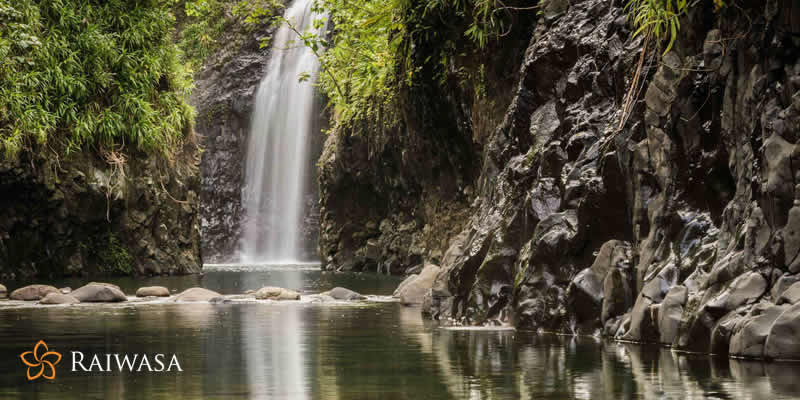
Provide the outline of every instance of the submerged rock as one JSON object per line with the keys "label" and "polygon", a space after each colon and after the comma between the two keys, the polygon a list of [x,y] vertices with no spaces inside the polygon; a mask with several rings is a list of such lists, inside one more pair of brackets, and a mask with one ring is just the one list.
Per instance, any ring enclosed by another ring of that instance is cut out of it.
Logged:
{"label": "submerged rock", "polygon": [[40,300],[40,304],[50,305],[61,304],[75,304],[81,302],[73,296],[66,294],[54,292],[47,294],[44,298]]}
{"label": "submerged rock", "polygon": [[263,300],[267,299],[270,300],[300,300],[300,294],[295,291],[283,288],[277,287],[263,287],[253,294],[256,299]]}
{"label": "submerged rock", "polygon": [[116,285],[97,283],[90,283],[71,292],[70,295],[82,302],[120,302],[127,301],[127,297]]}
{"label": "submerged rock", "polygon": [[194,288],[187,289],[175,296],[172,300],[178,302],[178,301],[187,302],[200,302],[209,301],[214,298],[222,296],[219,293],[203,288],[196,287]]}
{"label": "submerged rock", "polygon": [[400,298],[401,303],[405,305],[421,305],[425,296],[431,289],[440,270],[439,266],[430,263],[426,263],[423,269],[417,277],[411,281],[405,280],[397,290],[394,295]]}
{"label": "submerged rock", "polygon": [[328,296],[334,299],[339,300],[361,300],[366,299],[366,297],[354,291],[344,288],[340,287],[336,287],[328,291],[321,293],[321,295]]}
{"label": "submerged rock", "polygon": [[136,292],[136,297],[170,297],[170,292],[166,287],[160,286],[150,286],[148,287],[143,287],[139,288]]}
{"label": "submerged rock", "polygon": [[32,301],[41,299],[50,293],[57,293],[60,291],[56,288],[48,285],[34,284],[35,285],[30,285],[14,290],[9,297],[13,300],[17,300]]}

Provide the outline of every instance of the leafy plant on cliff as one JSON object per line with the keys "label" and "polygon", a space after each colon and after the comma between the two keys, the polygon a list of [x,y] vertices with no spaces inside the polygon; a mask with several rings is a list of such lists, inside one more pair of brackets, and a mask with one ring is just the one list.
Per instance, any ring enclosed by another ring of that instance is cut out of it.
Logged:
{"label": "leafy plant on cliff", "polygon": [[510,27],[510,15],[515,12],[536,9],[536,5],[519,7],[509,6],[499,0],[426,0],[420,3],[407,0],[368,0],[357,2],[349,0],[316,0],[315,11],[320,15],[325,15],[333,27],[332,35],[326,37],[298,32],[300,41],[320,53],[320,65],[323,70],[318,82],[322,92],[329,98],[337,124],[348,124],[358,120],[392,124],[395,116],[398,91],[402,85],[411,85],[420,68],[419,61],[412,61],[413,44],[412,35],[424,37],[431,41],[441,38],[439,45],[441,51],[422,62],[435,64],[444,74],[458,52],[452,40],[444,38],[451,32],[440,32],[430,21],[439,22],[442,14],[460,21],[455,25],[465,27],[455,34],[467,39],[477,49],[482,49],[491,41],[502,37]]}
{"label": "leafy plant on cliff", "polygon": [[113,232],[109,231],[104,235],[102,235],[92,241],[88,247],[89,255],[95,258],[99,264],[98,268],[102,272],[115,275],[130,275],[133,271],[134,258]]}
{"label": "leafy plant on cliff", "polygon": [[399,57],[402,53],[401,47],[405,29],[398,14],[406,5],[407,0],[368,1],[357,4],[348,0],[320,0],[317,5],[318,12],[327,12],[335,30],[333,37],[321,40],[320,47],[326,49],[320,58],[321,66],[328,72],[320,76],[319,83],[322,90],[329,98],[335,114],[340,121],[349,121],[362,118],[380,118],[394,101],[396,81],[395,73]]}
{"label": "leafy plant on cliff", "polygon": [[189,0],[177,5],[176,14],[183,14],[185,19],[183,28],[179,35],[178,45],[184,56],[185,61],[192,70],[196,70],[209,55],[220,46],[219,40],[229,22],[226,13],[224,1],[216,0]]}
{"label": "leafy plant on cliff", "polygon": [[[680,27],[680,19],[691,8],[703,0],[659,0],[628,0],[625,9],[635,30],[631,37],[643,35],[644,39],[640,54],[639,60],[628,91],[623,102],[621,116],[617,131],[622,130],[632,109],[642,85],[641,76],[645,58],[649,51],[649,46],[652,41],[657,48],[664,40],[668,41],[662,54],[668,53],[672,48],[679,35]],[[720,10],[726,6],[725,0],[712,0],[716,11]]]}
{"label": "leafy plant on cliff", "polygon": [[688,0],[629,0],[626,6],[626,10],[633,25],[635,30],[633,37],[642,34],[648,39],[653,38],[657,40],[668,39],[668,43],[664,51],[665,54],[671,49],[677,37],[680,26],[679,18],[687,11]]}
{"label": "leafy plant on cliff", "polygon": [[169,39],[175,22],[171,9],[173,0],[12,0],[0,0],[0,147],[6,157],[14,157],[20,150],[55,144],[69,153],[83,148],[140,150],[170,155],[178,148],[191,124],[193,111],[186,101],[192,78],[181,62],[178,49]]}

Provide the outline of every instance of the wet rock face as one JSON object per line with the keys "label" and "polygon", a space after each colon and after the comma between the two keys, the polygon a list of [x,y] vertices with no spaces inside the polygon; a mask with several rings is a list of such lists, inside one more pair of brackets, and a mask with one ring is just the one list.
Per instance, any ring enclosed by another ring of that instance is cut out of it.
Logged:
{"label": "wet rock face", "polygon": [[197,167],[198,148],[188,141],[182,151],[169,163],[158,156],[128,153],[123,173],[88,152],[72,154],[59,160],[22,154],[19,160],[0,161],[0,278],[26,280],[98,273],[128,275],[182,274],[199,272],[201,267],[199,206],[198,197],[200,183]]}
{"label": "wet rock face", "polygon": [[[400,73],[414,81],[398,87],[396,117],[399,121],[359,122],[338,129],[327,138],[319,163],[320,225],[319,253],[325,269],[336,270],[377,271],[381,273],[402,274],[418,273],[425,262],[440,265],[454,237],[470,223],[471,204],[477,197],[478,178],[487,137],[510,102],[519,72],[518,61],[522,59],[534,22],[535,13],[525,13],[506,35],[514,39],[489,54],[457,60],[444,77],[431,60],[440,59],[442,39],[427,35],[409,36],[409,59],[418,69]],[[449,22],[460,18],[452,15],[442,16],[432,12],[419,16],[435,30],[453,29]],[[461,72],[463,67],[476,73],[480,63],[484,66],[485,82],[464,81]],[[455,46],[470,52],[468,41],[456,41]],[[498,248],[497,263],[502,263],[500,253],[508,252]],[[523,224],[524,215],[519,215],[518,223]],[[461,38],[466,26],[457,34]],[[512,62],[495,63],[499,59]],[[476,95],[483,90],[486,96]]]}
{"label": "wet rock face", "polygon": [[200,192],[204,257],[209,262],[220,262],[231,261],[238,244],[242,214],[241,193],[249,124],[255,93],[269,57],[269,48],[259,48],[259,40],[261,29],[258,34],[245,35],[236,31],[229,32],[223,40],[224,47],[211,57],[197,75],[191,101],[197,112],[196,129],[201,137],[204,150],[201,163],[202,182]]}
{"label": "wet rock face", "polygon": [[[794,355],[793,321],[800,264],[800,151],[797,146],[800,123],[800,14],[794,2],[770,1],[718,14],[711,3],[698,3],[683,19],[678,41],[667,55],[653,50],[643,65],[641,93],[620,126],[623,105],[638,59],[642,41],[630,39],[622,1],[586,0],[568,3],[552,1],[528,37],[513,95],[496,124],[480,129],[470,125],[462,134],[479,142],[472,155],[481,165],[463,184],[473,189],[463,225],[425,220],[425,229],[446,233],[442,226],[454,228],[442,246],[438,240],[416,242],[420,230],[370,230],[340,217],[346,209],[331,201],[324,205],[322,249],[337,266],[372,257],[373,251],[356,252],[374,238],[380,250],[383,243],[399,242],[442,267],[422,307],[431,318],[474,324],[509,322],[521,328],[604,334],[633,341],[658,342],[688,350],[770,358]],[[408,211],[387,200],[425,181],[411,179],[397,170],[382,170],[379,178],[344,200],[350,205],[379,204],[362,213],[367,220]],[[323,162],[322,191],[329,182],[354,182],[364,161],[350,170]],[[340,163],[358,160],[357,138],[332,153]],[[397,142],[397,154],[385,149],[385,159],[420,150]],[[386,262],[385,252],[377,251],[376,263]],[[441,194],[433,206],[442,208]]]}

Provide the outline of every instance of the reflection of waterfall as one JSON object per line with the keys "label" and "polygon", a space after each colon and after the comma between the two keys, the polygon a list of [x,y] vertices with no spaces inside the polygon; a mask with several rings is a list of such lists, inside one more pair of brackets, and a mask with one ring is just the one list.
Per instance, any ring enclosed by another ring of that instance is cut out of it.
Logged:
{"label": "reflection of waterfall", "polygon": [[[299,258],[301,217],[304,210],[304,179],[310,150],[309,141],[313,127],[314,109],[314,88],[311,81],[299,82],[298,77],[304,73],[315,74],[318,69],[318,61],[312,51],[297,40],[295,33],[284,24],[274,33],[271,59],[257,91],[250,128],[242,201],[245,209],[241,247],[242,262],[255,263],[265,262],[284,263],[295,261]],[[284,15],[302,32],[312,27],[313,17],[311,10],[312,0],[296,0]]]}
{"label": "reflection of waterfall", "polygon": [[[276,305],[268,312],[248,313],[248,318],[243,319],[242,334],[243,338],[242,349],[246,362],[246,370],[248,390],[251,398],[305,399],[309,398],[308,386],[310,382],[306,370],[306,347],[301,340],[304,336],[304,327],[302,321],[302,308],[292,304]],[[302,283],[300,273],[292,275],[289,287],[300,287]],[[258,308],[264,305],[253,305]]]}

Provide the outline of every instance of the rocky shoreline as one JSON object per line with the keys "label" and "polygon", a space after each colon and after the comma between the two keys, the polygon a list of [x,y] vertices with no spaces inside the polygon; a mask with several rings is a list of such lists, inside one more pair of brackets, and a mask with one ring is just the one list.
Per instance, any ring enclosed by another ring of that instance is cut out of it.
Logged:
{"label": "rocky shoreline", "polygon": [[[268,286],[238,294],[224,295],[202,287],[189,288],[179,292],[160,286],[145,286],[138,288],[133,296],[126,295],[118,286],[110,283],[91,282],[75,290],[39,284],[28,285],[17,289],[8,294],[5,286],[0,285],[0,305],[30,305],[39,306],[89,304],[113,304],[198,303],[223,304],[247,302],[292,302],[341,304],[362,301],[397,302],[403,305],[420,309],[423,314],[431,315],[431,296],[440,267],[433,264],[426,264],[419,274],[411,275],[399,284],[391,297],[364,295],[339,286],[321,293],[303,293],[290,289]],[[773,305],[758,302],[749,310],[726,316],[712,334],[713,351],[709,353],[743,359],[758,359],[772,361],[800,361],[800,317],[800,281],[785,287]],[[600,299],[602,313],[607,319],[607,330],[616,330],[613,334],[595,332],[594,337],[604,336],[619,342],[649,344],[655,341],[636,340],[634,334],[638,332],[655,332],[663,340],[655,343],[681,351],[689,351],[673,345],[671,335],[677,335],[681,313],[674,311],[686,305],[687,288],[673,287],[666,292],[657,307],[642,307],[640,303],[651,298],[640,295],[633,310],[618,317],[608,317],[614,305],[607,305]],[[620,243],[614,243],[604,247],[597,259],[617,262],[616,267],[596,262],[592,267],[579,274],[570,290],[580,290],[589,301],[604,292],[590,292],[591,288],[614,288],[619,277],[608,271],[619,266],[622,259],[610,256]],[[748,275],[733,284],[725,296],[716,297],[714,303],[731,302],[745,304],[764,285],[757,275]],[[450,318],[438,320],[441,327],[465,327],[514,329],[513,325],[496,320],[477,325],[467,323],[463,320]],[[599,285],[597,275],[601,271],[606,271]],[[592,304],[585,304],[585,309],[591,310]],[[554,331],[539,329],[541,333]]]}
{"label": "rocky shoreline", "polygon": [[48,306],[53,305],[69,305],[93,303],[98,304],[155,302],[164,303],[193,303],[200,302],[216,304],[249,301],[301,301],[317,303],[337,303],[360,301],[394,301],[385,296],[364,295],[339,286],[321,293],[301,293],[295,290],[278,287],[266,286],[256,290],[249,290],[239,294],[224,295],[212,290],[200,287],[191,287],[180,292],[172,291],[163,286],[146,286],[138,288],[134,295],[127,295],[116,285],[109,283],[91,282],[73,291],[70,287],[58,288],[48,285],[34,284],[21,287],[8,294],[5,287],[0,284],[0,308],[5,304],[21,305],[19,304]]}

